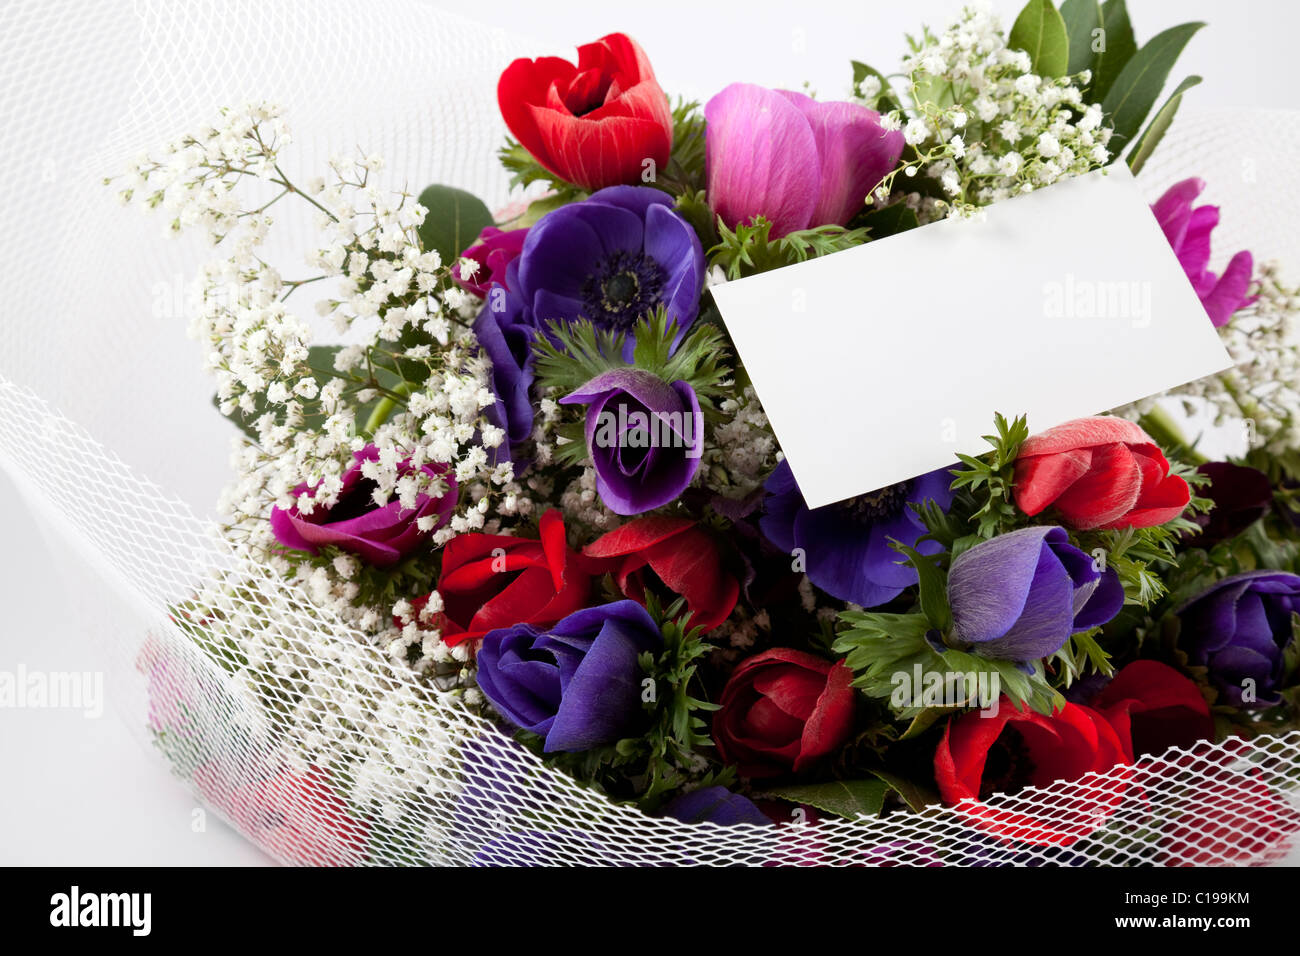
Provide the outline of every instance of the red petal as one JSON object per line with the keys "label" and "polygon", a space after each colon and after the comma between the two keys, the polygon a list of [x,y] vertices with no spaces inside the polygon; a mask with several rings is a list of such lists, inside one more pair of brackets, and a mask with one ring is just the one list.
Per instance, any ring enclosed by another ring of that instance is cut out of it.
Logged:
{"label": "red petal", "polygon": [[1038,514],[1088,471],[1092,460],[1092,450],[1085,448],[1070,450],[1045,456],[1018,457],[1015,464],[1015,484],[1014,493],[1017,506],[1027,515],[1032,516]]}

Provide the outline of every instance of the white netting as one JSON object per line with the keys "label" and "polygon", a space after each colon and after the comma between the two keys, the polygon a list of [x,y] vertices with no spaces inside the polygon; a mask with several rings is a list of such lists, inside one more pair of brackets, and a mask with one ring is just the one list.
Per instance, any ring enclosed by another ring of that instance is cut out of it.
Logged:
{"label": "white netting", "polygon": [[[209,534],[204,520],[226,475],[231,427],[213,411],[196,344],[183,336],[184,283],[211,251],[187,240],[163,241],[158,220],[120,209],[98,181],[138,153],[210,118],[217,106],[264,98],[283,103],[296,133],[288,171],[321,169],[330,154],[360,147],[385,155],[392,184],[456,183],[498,203],[506,199],[505,180],[492,158],[502,134],[494,102],[495,78],[512,55],[548,52],[415,3],[313,3],[192,2],[180,3],[12,3],[6,6],[0,115],[0,258],[11,270],[0,331],[0,463],[11,474],[69,572],[69,613],[99,636],[108,658],[110,698],[122,714],[161,748],[198,795],[275,857],[297,863],[968,863],[1263,863],[1297,856],[1300,735],[1231,743],[991,801],[980,823],[960,808],[796,827],[685,825],[616,806],[547,769],[490,724],[445,704],[349,628],[325,616],[258,568],[243,567]],[[1300,134],[1295,113],[1181,119],[1143,178],[1153,193],[1183,174],[1204,175],[1225,211],[1216,253],[1244,247],[1300,265],[1295,223],[1300,203],[1284,175]],[[286,211],[268,255],[297,264],[310,234],[310,217]],[[174,609],[220,574],[229,584],[226,597],[200,620],[174,617]],[[1072,840],[1068,849],[1039,846],[1014,839],[1047,828]]]}

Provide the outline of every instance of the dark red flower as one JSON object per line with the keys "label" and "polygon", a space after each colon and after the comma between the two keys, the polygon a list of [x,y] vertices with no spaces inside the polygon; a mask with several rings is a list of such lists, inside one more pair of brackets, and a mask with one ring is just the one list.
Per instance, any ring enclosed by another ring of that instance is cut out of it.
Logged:
{"label": "dark red flower", "polygon": [[[558,511],[549,509],[539,522],[539,540],[500,535],[462,534],[450,540],[443,549],[443,564],[437,587],[444,608],[434,621],[448,646],[483,637],[488,631],[524,623],[546,628],[585,605],[591,589],[591,577],[584,569],[579,555],[567,546],[563,521]],[[412,602],[418,619],[429,598],[423,597]]]}
{"label": "dark red flower", "polygon": [[636,42],[619,32],[578,48],[578,65],[559,58],[517,59],[504,70],[498,85],[498,102],[507,127],[517,140],[542,166],[564,180],[591,191],[614,185],[641,183],[645,160],[652,160],[657,168],[667,164],[672,147],[673,123],[667,97],[655,79],[650,63]]}
{"label": "dark red flower", "polygon": [[671,592],[684,598],[691,613],[690,625],[710,630],[718,626],[733,610],[739,594],[739,584],[736,578],[725,570],[717,541],[690,519],[651,515],[631,521],[607,533],[583,549],[584,556],[596,560],[598,566],[608,569],[622,594],[644,605],[649,571]]}
{"label": "dark red flower", "polygon": [[1078,530],[1157,526],[1178,517],[1190,501],[1190,490],[1184,479],[1170,473],[1170,466],[1158,446],[1137,424],[1120,418],[1104,416],[1073,420],[1032,436],[1021,445],[1015,464],[1015,502],[1025,514],[1033,516],[1054,505],[1067,525]]}
{"label": "dark red flower", "polygon": [[1201,532],[1187,539],[1188,544],[1206,548],[1236,536],[1265,514],[1273,500],[1272,488],[1267,476],[1259,470],[1226,462],[1207,462],[1199,466],[1197,472],[1210,478],[1210,484],[1202,488],[1199,493],[1213,501],[1214,505],[1209,513],[1190,516],[1201,528]]}
{"label": "dark red flower", "polygon": [[1090,703],[1092,708],[1101,712],[1115,728],[1130,761],[1141,755],[1160,754],[1172,747],[1188,749],[1200,741],[1214,739],[1214,726],[1208,704],[1195,683],[1167,665],[1153,660],[1139,660],[1126,665]]}
{"label": "dark red flower", "polygon": [[713,736],[722,760],[736,764],[743,777],[768,777],[805,771],[846,743],[852,732],[856,700],[852,671],[842,662],[831,662],[797,650],[777,647],[746,659],[735,669],[722,692],[719,711],[714,715]]}
{"label": "dark red flower", "polygon": [[1113,810],[1123,795],[1124,782],[1102,781],[1090,786],[1083,797],[1058,802],[1051,815],[1041,815],[1013,800],[983,803],[997,794],[1012,794],[1027,786],[1043,787],[1058,781],[1074,781],[1087,774],[1130,763],[1124,743],[1106,717],[1087,706],[1069,703],[1049,717],[1028,709],[1021,711],[1004,695],[995,715],[984,716],[978,711],[969,711],[950,719],[934,757],[936,781],[943,801],[951,806],[967,802],[962,809],[980,827],[999,837],[1037,845],[1068,845],[1094,831]]}

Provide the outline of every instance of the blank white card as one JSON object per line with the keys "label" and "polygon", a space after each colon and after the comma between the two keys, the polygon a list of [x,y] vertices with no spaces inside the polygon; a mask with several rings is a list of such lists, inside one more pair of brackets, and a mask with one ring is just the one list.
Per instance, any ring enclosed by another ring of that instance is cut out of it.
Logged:
{"label": "blank white card", "polygon": [[1031,432],[1108,410],[1230,367],[1231,360],[1125,164],[1118,164],[991,206],[978,219],[937,222],[832,255],[714,287],[713,295],[809,506],[818,507],[955,464],[955,453],[980,454],[989,448],[980,436],[993,433],[993,414],[1028,415]]}

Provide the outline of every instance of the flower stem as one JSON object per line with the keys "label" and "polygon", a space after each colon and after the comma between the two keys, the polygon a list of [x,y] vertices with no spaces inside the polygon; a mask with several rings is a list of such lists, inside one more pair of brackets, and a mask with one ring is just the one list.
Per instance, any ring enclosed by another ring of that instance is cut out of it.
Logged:
{"label": "flower stem", "polygon": [[391,389],[391,394],[384,395],[376,404],[367,420],[363,430],[367,437],[372,437],[379,427],[388,419],[396,405],[395,396],[405,397],[410,395],[411,383],[403,381]]}
{"label": "flower stem", "polygon": [[1193,466],[1207,462],[1209,458],[1197,452],[1165,409],[1156,404],[1149,412],[1140,415],[1139,424],[1161,447],[1167,450],[1176,450],[1177,456]]}

